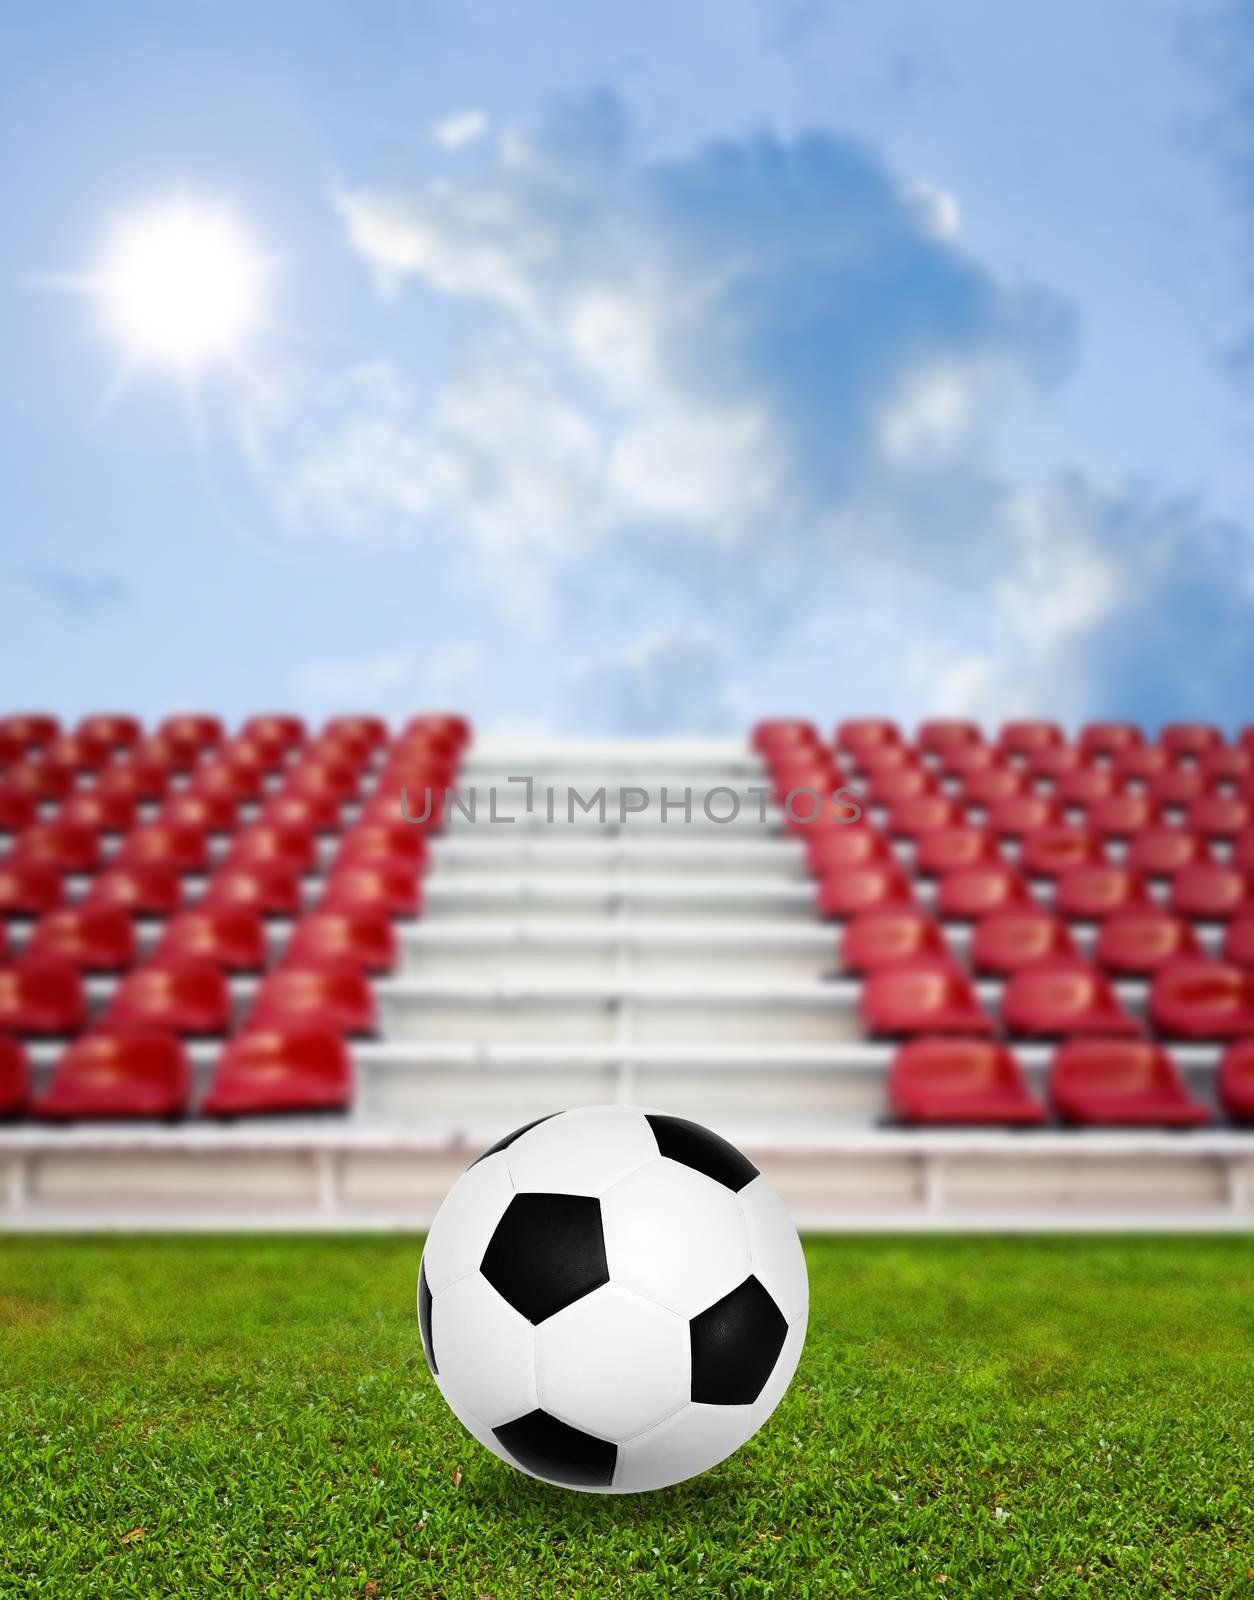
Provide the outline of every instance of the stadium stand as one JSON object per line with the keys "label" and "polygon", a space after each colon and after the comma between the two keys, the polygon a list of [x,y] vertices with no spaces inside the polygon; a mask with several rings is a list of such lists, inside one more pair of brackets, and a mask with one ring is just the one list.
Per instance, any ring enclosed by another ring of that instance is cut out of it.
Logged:
{"label": "stadium stand", "polygon": [[971,721],[929,720],[912,735],[885,718],[848,718],[830,735],[796,718],[759,724],[745,748],[721,742],[474,744],[464,718],[420,715],[395,731],[373,716],[336,717],[319,729],[283,713],[253,716],[236,729],[201,711],[144,728],[131,716],[103,712],[66,726],[44,713],[0,718],[0,1227],[366,1227],[423,1224],[470,1154],[554,1107],[618,1098],[700,1118],[725,1131],[770,1172],[801,1222],[826,1227],[1249,1227],[1254,1211],[1254,726],[1230,743],[1207,724],[1173,724],[1154,737],[1128,723],[1009,722],[990,737]]}

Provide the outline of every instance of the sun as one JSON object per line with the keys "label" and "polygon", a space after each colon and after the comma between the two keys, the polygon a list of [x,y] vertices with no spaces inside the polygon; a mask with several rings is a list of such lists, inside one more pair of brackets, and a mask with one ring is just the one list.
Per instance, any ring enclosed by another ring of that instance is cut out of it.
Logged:
{"label": "sun", "polygon": [[131,365],[161,367],[187,376],[213,365],[237,361],[263,322],[272,267],[239,219],[227,208],[192,199],[175,199],[120,218],[110,233],[101,265],[89,278],[89,287],[100,308],[107,329]]}

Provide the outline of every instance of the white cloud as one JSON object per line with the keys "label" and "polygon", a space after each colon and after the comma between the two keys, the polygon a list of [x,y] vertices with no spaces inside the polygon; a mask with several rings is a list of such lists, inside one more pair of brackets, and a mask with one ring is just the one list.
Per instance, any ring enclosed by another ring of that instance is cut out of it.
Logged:
{"label": "white cloud", "polygon": [[660,165],[636,161],[621,108],[605,96],[563,106],[545,126],[503,132],[483,159],[408,195],[354,186],[334,197],[350,244],[403,318],[407,283],[456,307],[465,334],[450,374],[417,397],[396,357],[291,387],[254,406],[245,426],[250,454],[286,525],[355,539],[442,538],[476,556],[484,592],[531,626],[538,676],[565,683],[566,707],[542,712],[633,728],[712,724],[780,706],[791,683],[799,709],[823,716],[875,700],[901,715],[952,708],[990,717],[1037,705],[1080,712],[1117,685],[1127,707],[1157,669],[1156,633],[1181,593],[1197,611],[1230,604],[1251,564],[1199,508],[1065,478],[1041,485],[1006,481],[992,448],[999,418],[1065,375],[1074,348],[1074,317],[1047,293],[1015,286],[957,244],[958,201],[936,182],[901,182],[865,146],[828,134],[730,139]]}
{"label": "white cloud", "polygon": [[481,139],[488,131],[490,124],[487,115],[479,109],[466,109],[450,115],[436,124],[432,131],[434,140],[442,147],[451,150],[461,149]]}

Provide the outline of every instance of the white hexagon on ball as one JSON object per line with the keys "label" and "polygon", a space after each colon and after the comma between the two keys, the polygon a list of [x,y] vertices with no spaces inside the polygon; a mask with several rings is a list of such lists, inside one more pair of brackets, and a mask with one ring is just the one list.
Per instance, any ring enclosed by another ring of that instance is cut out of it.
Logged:
{"label": "white hexagon on ball", "polygon": [[432,1225],[419,1272],[418,1309],[425,1354],[445,1397],[472,1434],[511,1466],[555,1484],[601,1494],[655,1489],[704,1471],[737,1449],[764,1423],[787,1389],[804,1342],[808,1297],[804,1257],[787,1211],[757,1168],[725,1140],[687,1119],[618,1106],[581,1108],[532,1123],[501,1140],[457,1181]]}

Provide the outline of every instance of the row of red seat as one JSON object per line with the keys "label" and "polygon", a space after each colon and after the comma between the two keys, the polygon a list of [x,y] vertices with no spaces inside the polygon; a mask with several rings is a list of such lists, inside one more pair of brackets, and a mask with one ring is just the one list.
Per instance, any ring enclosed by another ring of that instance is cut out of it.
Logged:
{"label": "row of red seat", "polygon": [[[1019,965],[1007,976],[1001,999],[1001,1028],[1017,1038],[1054,1038],[1083,1035],[1138,1037],[1144,1032],[1142,1023],[1125,1010],[1109,978],[1091,963],[1076,955],[1053,954]],[[859,994],[859,1013],[870,1034],[893,1036],[938,1033],[992,1036],[997,1027],[980,1003],[972,980],[951,956],[931,952],[907,957],[867,972]],[[1161,1037],[1182,1040],[1222,1040],[1254,1034],[1254,971],[1204,957],[1179,957],[1160,968],[1150,983],[1147,1013],[1149,1025]]]}
{"label": "row of red seat", "polygon": [[[108,1031],[162,1031],[184,1036],[224,1035],[232,1030],[234,1014],[229,978],[222,968],[208,959],[156,955],[121,978],[96,1025]],[[368,972],[347,959],[310,959],[299,950],[262,978],[243,1026],[322,1026],[347,1034],[368,1035],[375,1031],[375,1010]],[[59,1037],[78,1034],[88,1022],[88,1011],[83,977],[70,962],[34,955],[0,968],[0,1035]]]}
{"label": "row of red seat", "polygon": [[[1205,722],[1174,722],[1161,728],[1155,746],[1173,758],[1198,759],[1225,747],[1254,753],[1254,723],[1242,729],[1234,746],[1228,746],[1221,729]],[[1005,756],[1029,758],[1044,750],[1069,747],[1062,725],[1045,719],[1006,721],[988,747]],[[1129,751],[1150,746],[1142,728],[1128,721],[1097,721],[1083,725],[1073,746],[1087,759],[1115,759]],[[834,746],[844,754],[863,756],[878,749],[902,747],[908,743],[896,721],[880,717],[860,717],[843,720],[835,730]],[[944,757],[957,750],[987,745],[980,725],[967,719],[930,719],[919,724],[913,744],[932,756]],[[791,742],[823,742],[812,722],[785,718],[760,722],[753,731],[753,746],[763,753]]]}
{"label": "row of red seat", "polygon": [[[29,712],[0,715],[0,765],[35,751],[53,752],[60,740],[75,740],[98,767],[117,753],[134,749],[145,740],[142,722],[126,713],[95,713],[82,718],[72,730],[63,727],[59,719],[50,713]],[[193,757],[227,742],[228,732],[222,720],[211,713],[183,712],[166,717],[153,731],[152,737]],[[284,753],[305,746],[312,737],[304,719],[289,713],[266,713],[250,717],[238,729],[237,740],[270,752]],[[380,748],[390,739],[388,724],[380,717],[364,714],[347,714],[329,718],[317,737],[322,741],[365,752]],[[457,713],[428,713],[409,719],[401,735],[402,739],[416,732],[448,738],[464,749],[472,734],[468,721]]]}
{"label": "row of red seat", "polygon": [[[39,747],[23,747],[16,759],[6,758],[5,719],[0,719],[0,829],[24,828],[45,804],[63,801],[66,820],[113,830],[131,827],[139,803],[166,802],[175,820],[218,829],[231,829],[238,805],[273,801],[273,821],[304,821],[315,827],[335,827],[343,801],[356,798],[367,771],[383,757],[385,778],[395,778],[418,766],[434,788],[448,783],[469,737],[469,725],[454,716],[413,718],[391,745],[381,720],[362,717],[335,719],[314,739],[285,742],[248,723],[240,737],[225,743],[215,719],[171,719],[155,737],[130,746],[106,749],[77,735]],[[180,736],[172,724],[196,723],[199,733]],[[269,718],[262,724],[283,723],[293,719]]]}
{"label": "row of red seat", "polygon": [[[0,1116],[32,1115],[57,1120],[184,1116],[191,1108],[192,1076],[184,1044],[170,1033],[95,1031],[72,1043],[61,1055],[45,1093],[33,1095],[29,1065],[19,1042],[0,1037]],[[351,1059],[343,1038],[335,1030],[300,1027],[256,1027],[239,1034],[225,1045],[200,1110],[207,1115],[230,1116],[268,1112],[344,1110],[351,1104],[354,1089]]]}
{"label": "row of red seat", "polygon": [[[238,833],[220,861],[215,862],[207,835],[199,829],[163,823],[142,825],[127,836],[117,854],[105,862],[96,856],[98,868],[78,905],[88,910],[123,909],[136,915],[169,916],[185,906],[185,878],[209,875],[199,903],[207,907],[252,906],[264,915],[298,916],[303,902],[302,876],[316,866],[318,845],[310,828],[259,823]],[[416,915],[420,901],[419,879],[428,854],[423,827],[402,818],[397,795],[387,791],[365,809],[362,819],[345,833],[332,858],[321,898],[324,904],[366,907],[373,903],[398,915]],[[38,825],[19,835],[13,849],[0,859],[0,915],[36,917],[67,905],[67,875],[91,874],[95,836],[79,839],[80,830],[56,822]]]}
{"label": "row of red seat", "polygon": [[[1212,1121],[1209,1110],[1190,1096],[1170,1055],[1161,1046],[1141,1040],[1079,1038],[1063,1043],[1054,1054],[1047,1089],[1053,1109],[1066,1122],[1091,1126],[1145,1126],[1179,1128],[1202,1126]],[[894,1059],[889,1082],[890,1103],[895,1114],[913,1123],[960,1125],[1036,1126],[1046,1121],[1047,1111],[1031,1092],[1014,1053],[1004,1045],[985,1040],[926,1038],[903,1044]],[[1231,1044],[1222,1058],[1216,1085],[1219,1102],[1231,1120],[1254,1124],[1254,1038]]]}
{"label": "row of red seat", "polygon": [[[1094,965],[1118,978],[1148,978],[1179,957],[1203,957],[1206,953],[1191,922],[1153,905],[1125,909],[1106,918],[1098,928],[1092,951]],[[1079,955],[1072,929],[1050,908],[1031,901],[994,910],[973,923],[969,948],[969,966],[977,976],[1003,977],[1044,957]],[[912,903],[876,906],[846,920],[840,939],[841,966],[846,972],[861,974],[912,956],[947,954],[949,949],[940,921]],[[1246,916],[1226,923],[1220,950],[1221,959],[1232,965],[1254,971],[1254,917]]]}
{"label": "row of red seat", "polygon": [[[1111,863],[1085,863],[1058,874],[1049,904],[1065,921],[1098,922],[1127,911],[1163,909],[1181,919],[1200,922],[1227,922],[1254,916],[1254,871],[1211,861],[1182,868],[1172,879],[1163,903],[1153,892],[1145,876]],[[817,871],[816,906],[822,915],[840,920],[879,906],[916,904],[915,880],[890,851],[859,862],[825,862]],[[933,900],[937,915],[947,921],[974,921],[1007,908],[1040,905],[1028,876],[1015,864],[998,858],[948,868],[938,877]]]}

